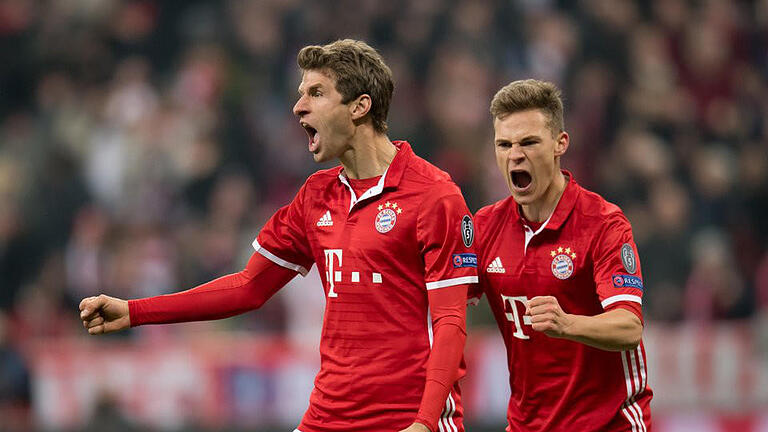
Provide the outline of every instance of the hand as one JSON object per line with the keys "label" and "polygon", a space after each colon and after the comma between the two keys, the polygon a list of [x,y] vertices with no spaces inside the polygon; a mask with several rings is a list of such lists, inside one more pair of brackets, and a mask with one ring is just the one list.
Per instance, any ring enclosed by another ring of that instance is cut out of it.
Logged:
{"label": "hand", "polygon": [[85,328],[93,335],[110,333],[126,329],[130,327],[130,322],[128,302],[125,300],[107,296],[103,294],[95,297],[89,297],[82,300],[79,306],[81,319]]}
{"label": "hand", "polygon": [[423,424],[421,423],[415,422],[407,428],[400,431],[398,432],[431,432],[429,428]]}
{"label": "hand", "polygon": [[536,296],[527,302],[525,314],[531,317],[531,322],[533,330],[542,332],[551,337],[564,337],[568,335],[568,331],[573,322],[572,315],[565,313],[560,306],[556,298],[552,296]]}

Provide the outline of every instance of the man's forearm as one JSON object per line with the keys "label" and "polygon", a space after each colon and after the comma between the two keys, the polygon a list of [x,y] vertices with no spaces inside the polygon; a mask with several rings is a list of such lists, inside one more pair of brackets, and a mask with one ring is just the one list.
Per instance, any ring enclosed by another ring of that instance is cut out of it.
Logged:
{"label": "man's forearm", "polygon": [[427,363],[425,387],[420,407],[415,421],[427,425],[432,432],[437,432],[439,418],[443,409],[456,409],[449,403],[446,407],[446,401],[458,376],[461,361],[466,338],[466,309],[467,285],[458,285],[429,291],[429,302],[433,327],[433,336],[432,349]]}
{"label": "man's forearm", "polygon": [[446,404],[446,400],[456,380],[463,352],[466,336],[465,330],[455,323],[447,322],[434,329],[433,345],[427,366],[425,387],[420,408],[415,421],[425,424],[433,432],[437,431],[437,422]]}
{"label": "man's forearm", "polygon": [[632,312],[619,308],[594,316],[575,315],[569,314],[571,322],[565,329],[565,333],[560,337],[578,342],[607,351],[621,351],[635,348],[640,343],[643,327],[639,318]]}

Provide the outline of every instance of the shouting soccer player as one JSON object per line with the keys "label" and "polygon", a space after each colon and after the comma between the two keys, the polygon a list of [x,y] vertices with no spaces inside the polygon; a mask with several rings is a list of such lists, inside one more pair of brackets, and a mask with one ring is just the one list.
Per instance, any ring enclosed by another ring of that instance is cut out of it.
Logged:
{"label": "shouting soccer player", "polygon": [[641,307],[643,281],[630,224],[618,207],[578,185],[570,172],[560,169],[560,158],[569,148],[569,135],[564,131],[561,93],[553,84],[534,80],[514,81],[500,90],[491,101],[497,165],[511,193],[510,197],[478,211],[475,218],[481,267],[480,289],[485,292],[505,341],[510,376],[511,398],[508,405],[508,431],[620,431],[643,432],[650,430],[652,392],[647,383],[646,360],[641,338],[643,325]]}
{"label": "shouting soccer player", "polygon": [[408,142],[388,140],[386,119],[394,85],[390,70],[375,50],[360,41],[342,40],[323,46],[307,46],[297,56],[303,75],[294,112],[308,135],[308,148],[317,162],[339,159],[341,166],[318,172],[308,178],[293,201],[281,209],[268,221],[253,243],[255,251],[244,270],[177,294],[127,301],[102,295],[84,299],[80,305],[82,322],[91,334],[106,333],[140,325],[224,318],[258,308],[297,273],[304,275],[313,264],[318,265],[324,286],[326,303],[320,348],[322,362],[308,408],[297,430],[301,432],[387,431],[464,431],[457,381],[464,369],[460,366],[465,336],[465,308],[468,285],[477,282],[477,258],[473,252],[474,226],[461,193],[448,175],[414,154]]}

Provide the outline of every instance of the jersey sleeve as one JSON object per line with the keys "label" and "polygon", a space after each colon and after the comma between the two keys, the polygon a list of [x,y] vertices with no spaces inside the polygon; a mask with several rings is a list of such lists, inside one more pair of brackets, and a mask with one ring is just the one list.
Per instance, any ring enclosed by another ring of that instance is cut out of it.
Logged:
{"label": "jersey sleeve", "polygon": [[426,199],[420,210],[417,222],[417,235],[425,268],[426,289],[430,290],[443,288],[461,284],[474,284],[478,282],[477,271],[478,260],[474,248],[474,224],[463,198],[457,187],[453,186],[452,190],[442,194],[434,194]]}
{"label": "jersey sleeve", "polygon": [[[478,259],[478,263],[485,262],[484,257],[484,246],[485,242],[484,231],[486,220],[485,208],[480,210],[475,214],[474,218],[476,238],[475,239],[475,249]],[[485,275],[481,268],[478,267],[478,284],[468,285],[467,298],[467,304],[475,306],[479,304],[485,289],[484,280]]]}
{"label": "jersey sleeve", "polygon": [[306,182],[291,203],[281,208],[272,216],[259,233],[253,244],[255,250],[269,260],[281,266],[296,271],[305,277],[314,262],[306,233],[305,217],[304,213],[306,192]]}
{"label": "jersey sleeve", "polygon": [[461,366],[462,355],[466,338],[466,308],[463,303],[466,296],[466,285],[457,285],[449,288],[438,290],[432,290],[428,292],[433,334],[433,342],[426,369],[426,381],[421,403],[416,420],[426,425],[433,431],[443,430],[438,425],[439,418],[445,406],[445,402],[455,382],[463,373]]}
{"label": "jersey sleeve", "polygon": [[595,245],[594,264],[594,278],[598,296],[602,306],[605,311],[617,308],[624,308],[634,313],[642,320],[642,313],[643,279],[636,247],[629,222],[624,217],[616,217],[607,223]]}
{"label": "jersey sleeve", "polygon": [[130,322],[131,327],[148,324],[161,324],[219,319],[230,317],[260,307],[291,279],[296,276],[294,272],[277,265],[255,252],[251,257],[245,269],[240,272],[224,276],[186,291],[170,294],[128,301]]}

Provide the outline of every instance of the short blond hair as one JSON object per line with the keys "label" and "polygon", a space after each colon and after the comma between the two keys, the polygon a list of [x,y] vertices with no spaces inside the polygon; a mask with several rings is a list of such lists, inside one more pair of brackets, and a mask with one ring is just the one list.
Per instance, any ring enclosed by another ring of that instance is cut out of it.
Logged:
{"label": "short blond hair", "polygon": [[387,129],[386,121],[394,88],[393,76],[390,69],[385,63],[381,55],[373,48],[364,42],[345,38],[323,46],[315,45],[307,46],[301,49],[297,57],[298,66],[303,70],[318,70],[326,73],[336,80],[336,89],[343,97],[342,103],[348,103],[360,95],[367,94],[371,97],[371,107],[369,112],[375,131],[379,133],[386,133]]}
{"label": "short blond hair", "polygon": [[501,118],[512,113],[534,109],[540,110],[547,118],[547,126],[555,136],[564,130],[563,107],[561,92],[554,83],[532,79],[514,81],[503,87],[496,93],[491,102],[490,111],[494,119]]}

